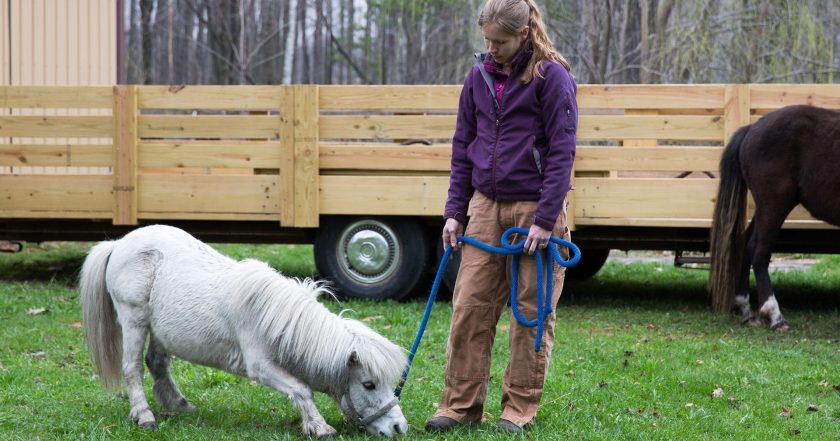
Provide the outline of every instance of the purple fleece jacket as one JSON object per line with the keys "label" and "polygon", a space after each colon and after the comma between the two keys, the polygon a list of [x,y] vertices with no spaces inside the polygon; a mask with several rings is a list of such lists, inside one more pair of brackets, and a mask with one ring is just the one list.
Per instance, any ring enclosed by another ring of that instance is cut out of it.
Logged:
{"label": "purple fleece jacket", "polygon": [[[528,62],[532,53],[529,43],[521,49],[512,62],[512,75],[505,81],[502,100],[498,113],[494,104],[495,96],[476,63],[468,74],[460,96],[456,129],[453,139],[450,183],[444,216],[466,223],[469,202],[475,190],[496,201],[538,201],[534,224],[551,231],[561,211],[567,193],[571,187],[571,173],[575,155],[577,120],[576,85],[570,73],[560,64],[544,61],[542,65],[542,78],[537,76],[526,85],[518,79]],[[488,55],[482,57],[492,75],[500,72],[500,66]]]}

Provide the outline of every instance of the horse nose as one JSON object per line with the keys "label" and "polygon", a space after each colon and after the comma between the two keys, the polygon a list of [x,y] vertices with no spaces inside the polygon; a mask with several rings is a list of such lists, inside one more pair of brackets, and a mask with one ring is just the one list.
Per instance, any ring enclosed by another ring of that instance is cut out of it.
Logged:
{"label": "horse nose", "polygon": [[403,434],[402,429],[399,424],[394,424],[393,427],[395,433],[398,434]]}

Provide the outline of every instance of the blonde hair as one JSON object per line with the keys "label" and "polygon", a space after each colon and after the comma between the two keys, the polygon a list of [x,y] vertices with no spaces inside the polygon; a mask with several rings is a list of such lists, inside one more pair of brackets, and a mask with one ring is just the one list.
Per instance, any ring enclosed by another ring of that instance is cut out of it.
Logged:
{"label": "blonde hair", "polygon": [[518,35],[527,25],[530,29],[526,40],[531,42],[533,49],[533,54],[521,78],[522,82],[527,84],[535,77],[543,78],[541,71],[543,61],[547,59],[562,64],[567,71],[571,70],[569,62],[559,53],[555,50],[545,28],[540,11],[533,0],[487,0],[480,13],[478,23],[480,27],[489,24],[494,24],[500,27],[503,31],[513,35]]}

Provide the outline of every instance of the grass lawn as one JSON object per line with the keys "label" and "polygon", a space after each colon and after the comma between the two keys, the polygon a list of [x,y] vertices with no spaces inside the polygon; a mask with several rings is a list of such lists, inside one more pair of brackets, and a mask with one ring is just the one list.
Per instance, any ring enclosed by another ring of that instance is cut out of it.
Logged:
{"label": "grass lawn", "polygon": [[[786,333],[740,326],[735,317],[713,315],[707,310],[704,286],[708,273],[704,270],[675,268],[661,263],[609,263],[593,280],[567,284],[558,311],[556,342],[542,407],[536,423],[524,437],[530,439],[639,440],[760,440],[779,439],[840,440],[840,257],[823,257],[809,270],[773,274],[780,304],[793,329]],[[156,432],[144,432],[129,421],[126,395],[105,393],[95,377],[84,344],[75,276],[89,244],[48,243],[28,246],[19,254],[0,256],[0,440],[140,440],[301,439],[297,415],[287,398],[241,378],[177,360],[173,363],[174,377],[187,397],[198,407],[198,413],[168,417],[157,415],[158,405],[152,402],[160,427]],[[499,388],[506,361],[507,320],[499,324],[485,423],[436,437],[422,432],[422,424],[433,412],[442,389],[444,354],[451,308],[447,302],[438,302],[400,402],[412,428],[406,439],[508,439],[492,430],[499,413]],[[360,319],[405,348],[410,346],[426,301],[373,302],[323,300],[328,307]],[[258,257],[288,274],[305,277],[314,273],[310,246],[218,245],[221,251],[236,258]],[[327,421],[339,430],[338,439],[375,439],[363,430],[344,422],[337,407],[325,395],[316,400]],[[151,401],[150,381],[147,374],[147,393]]]}

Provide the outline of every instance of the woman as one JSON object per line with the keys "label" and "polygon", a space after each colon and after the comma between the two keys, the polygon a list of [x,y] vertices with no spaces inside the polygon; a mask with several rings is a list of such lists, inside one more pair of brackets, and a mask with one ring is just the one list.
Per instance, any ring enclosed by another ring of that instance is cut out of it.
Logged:
{"label": "woman", "polygon": [[[465,234],[483,242],[498,245],[502,232],[513,225],[529,229],[524,245],[528,255],[546,246],[552,234],[570,240],[565,217],[566,194],[570,189],[577,123],[576,86],[568,63],[554,48],[546,33],[540,12],[533,0],[488,0],[481,11],[479,22],[488,54],[477,55],[477,63],[468,74],[460,98],[456,130],[453,141],[450,185],[444,215],[446,220],[442,235],[444,244],[460,248],[456,238],[463,234],[468,211],[471,215]],[[462,425],[481,422],[489,379],[490,355],[498,319],[508,304],[511,258],[467,246],[463,250],[460,268],[453,296],[453,314],[448,347],[444,391],[438,410],[426,424],[426,431],[446,431]],[[496,425],[501,430],[518,433],[535,418],[540,401],[552,346],[555,318],[552,313],[546,323],[542,349],[536,354],[533,349],[536,329],[522,326],[512,316],[509,337],[510,359],[503,381],[500,419]],[[521,258],[519,285],[520,309],[527,318],[536,317],[536,272],[534,259]],[[563,287],[564,269],[555,267],[552,303],[555,307]]]}

